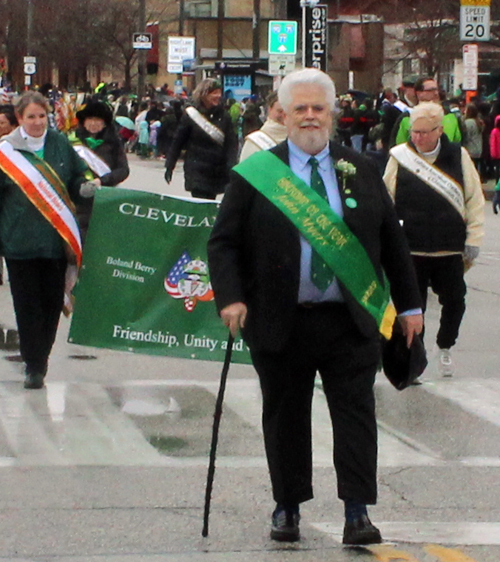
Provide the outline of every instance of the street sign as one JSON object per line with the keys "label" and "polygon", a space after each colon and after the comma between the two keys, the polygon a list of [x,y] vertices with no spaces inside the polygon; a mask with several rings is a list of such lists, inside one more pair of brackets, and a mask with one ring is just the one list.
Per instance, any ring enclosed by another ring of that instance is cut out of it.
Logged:
{"label": "street sign", "polygon": [[474,41],[490,41],[490,0],[461,0],[460,17],[460,40],[469,42]]}
{"label": "street sign", "polygon": [[296,56],[287,54],[285,55],[278,55],[270,54],[268,64],[268,71],[270,75],[277,76],[283,76],[292,72],[295,70],[296,60]]}
{"label": "street sign", "polygon": [[327,33],[328,27],[327,23],[328,5],[317,5],[316,7],[305,7],[305,27],[306,31],[305,42],[305,66],[316,68],[325,72],[327,71],[327,52],[328,48],[327,41]]}
{"label": "street sign", "polygon": [[133,49],[143,49],[147,50],[152,49],[152,33],[133,33]]}
{"label": "street sign", "polygon": [[473,91],[477,90],[478,80],[478,46],[475,44],[468,44],[463,46],[463,76],[462,89],[465,91]]}
{"label": "street sign", "polygon": [[183,64],[181,63],[168,63],[167,66],[167,71],[172,74],[182,74],[183,70]]}
{"label": "street sign", "polygon": [[268,31],[268,54],[285,55],[295,55],[297,51],[297,46],[298,24],[294,21],[270,21]]}
{"label": "street sign", "polygon": [[195,37],[168,37],[168,63],[181,63],[185,60],[195,59]]}
{"label": "street sign", "polygon": [[36,64],[37,61],[35,56],[24,56],[23,58],[23,62],[26,63],[32,63]]}
{"label": "street sign", "polygon": [[36,73],[36,64],[31,62],[25,62],[24,65],[24,74],[28,75],[32,75]]}
{"label": "street sign", "polygon": [[182,80],[175,80],[174,85],[174,93],[177,94],[182,94],[183,92],[183,84]]}

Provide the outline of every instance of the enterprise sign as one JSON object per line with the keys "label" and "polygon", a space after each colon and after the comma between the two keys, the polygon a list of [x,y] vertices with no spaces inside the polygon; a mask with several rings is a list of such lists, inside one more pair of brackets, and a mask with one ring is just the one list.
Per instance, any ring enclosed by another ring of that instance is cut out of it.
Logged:
{"label": "enterprise sign", "polygon": [[327,71],[328,37],[327,36],[327,5],[318,5],[314,7],[306,7],[306,19],[305,66],[319,69],[325,72]]}

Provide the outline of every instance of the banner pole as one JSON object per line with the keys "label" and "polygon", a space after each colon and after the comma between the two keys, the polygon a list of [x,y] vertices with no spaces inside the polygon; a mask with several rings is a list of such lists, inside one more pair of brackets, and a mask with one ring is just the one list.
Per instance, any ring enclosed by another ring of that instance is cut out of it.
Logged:
{"label": "banner pole", "polygon": [[208,530],[211,496],[215,472],[215,464],[219,427],[221,418],[224,395],[228,372],[230,367],[234,337],[230,334],[228,338],[227,346],[223,368],[221,373],[220,384],[214,412],[214,420],[212,432],[212,437],[207,478],[205,497],[204,514],[202,536],[208,537]]}

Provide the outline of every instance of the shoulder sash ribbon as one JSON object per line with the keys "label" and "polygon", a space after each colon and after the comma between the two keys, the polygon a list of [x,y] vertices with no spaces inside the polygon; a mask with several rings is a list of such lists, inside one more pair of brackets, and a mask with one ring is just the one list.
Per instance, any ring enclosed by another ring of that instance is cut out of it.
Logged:
{"label": "shoulder sash ribbon", "polygon": [[252,142],[261,150],[267,150],[277,145],[276,141],[269,135],[261,130],[257,130],[249,134],[246,138],[246,140],[250,140]]}
{"label": "shoulder sash ribbon", "polygon": [[187,115],[214,141],[218,144],[222,146],[224,143],[225,135],[219,128],[214,125],[200,113],[197,109],[190,105],[186,110]]}
{"label": "shoulder sash ribbon", "polygon": [[77,143],[73,143],[73,147],[76,152],[79,156],[87,165],[94,174],[99,178],[107,174],[111,173],[111,169],[102,158],[101,158],[92,150],[84,144]]}
{"label": "shoulder sash ribbon", "polygon": [[27,197],[65,241],[76,258],[77,265],[81,266],[82,246],[78,225],[74,213],[74,206],[63,183],[55,171],[43,160],[31,152],[15,150],[8,141],[2,141],[0,145],[0,168],[10,179],[16,183]]}
{"label": "shoulder sash ribbon", "polygon": [[232,169],[240,175],[284,214],[322,257],[337,277],[357,301],[375,320],[382,335],[389,340],[391,334],[396,312],[390,300],[389,284],[386,278],[383,286],[379,280],[372,263],[362,245],[339,215],[335,213],[324,199],[293,173],[283,161],[271,152],[262,151],[256,153]]}
{"label": "shoulder sash ribbon", "polygon": [[390,154],[396,159],[399,164],[415,175],[452,205],[461,216],[465,219],[465,209],[464,194],[461,187],[458,183],[435,166],[429,163],[410,147],[405,143],[394,147],[390,150]]}

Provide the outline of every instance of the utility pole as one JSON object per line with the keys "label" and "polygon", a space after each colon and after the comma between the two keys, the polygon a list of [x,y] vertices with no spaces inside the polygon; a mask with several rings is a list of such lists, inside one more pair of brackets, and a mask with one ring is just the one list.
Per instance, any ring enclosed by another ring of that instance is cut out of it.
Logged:
{"label": "utility pole", "polygon": [[32,58],[30,57],[32,48],[32,39],[33,17],[33,0],[28,0],[27,9],[27,24],[26,47],[26,55],[24,58],[24,82],[26,91],[31,86],[32,76],[36,72],[36,67],[31,65],[33,65]]}
{"label": "utility pole", "polygon": [[28,0],[27,19],[27,36],[26,55],[31,55],[32,44],[31,46],[32,40],[33,14],[33,0]]}
{"label": "utility pole", "polygon": [[[145,92],[146,63],[146,51],[143,49],[139,49],[138,56],[138,97],[139,103],[143,99]],[[139,0],[139,12],[138,16],[139,32],[144,33],[146,30],[146,0]]]}
{"label": "utility pole", "polygon": [[221,61],[223,60],[223,28],[225,12],[224,5],[224,0],[218,0],[217,21],[217,59]]}
{"label": "utility pole", "polygon": [[254,61],[258,61],[260,58],[260,22],[261,18],[260,9],[260,0],[254,0],[253,5],[253,19],[252,23],[253,27],[253,53],[252,57]]}
{"label": "utility pole", "polygon": [[179,0],[179,29],[178,33],[181,38],[184,34],[185,5],[185,1],[183,0]]}

